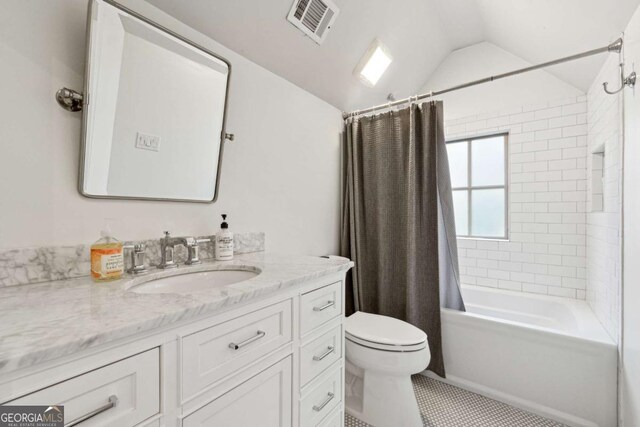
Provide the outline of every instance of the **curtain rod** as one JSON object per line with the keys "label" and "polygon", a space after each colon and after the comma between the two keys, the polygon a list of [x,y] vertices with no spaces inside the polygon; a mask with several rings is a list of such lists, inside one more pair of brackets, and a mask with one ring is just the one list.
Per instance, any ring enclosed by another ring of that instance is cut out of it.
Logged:
{"label": "curtain rod", "polygon": [[539,64],[492,76],[472,81],[444,89],[410,97],[395,101],[360,110],[355,110],[351,112],[343,112],[343,119],[345,119],[372,112],[376,110],[412,102],[431,97],[485,83],[527,72],[594,55],[607,52],[621,52],[623,44],[623,38],[618,39],[606,46],[558,59]]}

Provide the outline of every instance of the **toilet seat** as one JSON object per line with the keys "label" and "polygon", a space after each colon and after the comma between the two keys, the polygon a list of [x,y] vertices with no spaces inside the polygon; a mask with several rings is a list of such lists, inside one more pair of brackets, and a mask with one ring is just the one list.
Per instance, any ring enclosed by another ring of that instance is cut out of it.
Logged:
{"label": "toilet seat", "polygon": [[423,350],[427,345],[427,335],[420,329],[406,322],[391,317],[361,312],[357,312],[347,318],[345,324],[345,333],[346,339],[352,342],[366,347],[384,351],[397,352],[410,352]]}

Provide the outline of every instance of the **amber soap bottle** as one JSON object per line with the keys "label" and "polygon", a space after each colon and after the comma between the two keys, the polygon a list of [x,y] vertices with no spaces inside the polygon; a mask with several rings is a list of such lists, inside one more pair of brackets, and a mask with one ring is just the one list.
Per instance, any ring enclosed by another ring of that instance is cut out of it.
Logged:
{"label": "amber soap bottle", "polygon": [[112,236],[109,229],[101,231],[101,238],[91,246],[91,275],[94,281],[99,282],[105,282],[119,279],[122,277],[124,268],[123,249],[123,244]]}

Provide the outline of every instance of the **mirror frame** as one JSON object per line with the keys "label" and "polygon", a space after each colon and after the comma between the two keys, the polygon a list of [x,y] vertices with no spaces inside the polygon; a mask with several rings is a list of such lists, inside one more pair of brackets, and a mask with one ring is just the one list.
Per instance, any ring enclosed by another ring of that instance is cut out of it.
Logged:
{"label": "mirror frame", "polygon": [[[232,71],[231,63],[225,58],[169,29],[134,11],[112,0],[89,0],[87,20],[84,86],[84,107],[82,113],[82,124],[78,182],[78,192],[85,197],[95,199],[105,199],[176,202],[201,203],[212,204],[218,199],[224,145],[226,140],[226,123],[229,99],[229,90]],[[91,36],[92,19],[94,8],[98,1],[105,3],[151,26],[167,35],[187,44],[208,55],[225,63],[228,69],[220,137],[220,144],[216,174],[216,183],[213,198],[209,200],[201,200],[134,196],[91,195],[84,191],[84,174],[87,143],[87,125],[90,96],[89,88],[90,76],[90,52],[94,42]]]}

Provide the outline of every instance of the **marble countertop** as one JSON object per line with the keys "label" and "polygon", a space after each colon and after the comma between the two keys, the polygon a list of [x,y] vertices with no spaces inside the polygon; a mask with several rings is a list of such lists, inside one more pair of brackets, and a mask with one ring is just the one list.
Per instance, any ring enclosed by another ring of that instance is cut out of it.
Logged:
{"label": "marble countertop", "polygon": [[[239,269],[262,270],[259,275],[249,280],[188,295],[170,294],[139,294],[125,290],[132,285],[131,280],[138,282],[146,278],[128,278],[108,283],[95,283],[88,277],[9,287],[0,289],[0,374],[6,373],[110,342],[208,313],[213,313],[221,309],[334,273],[347,271],[354,264],[346,258],[327,258],[307,256],[289,256],[258,252],[247,254],[237,255],[233,261],[207,261],[196,267],[180,267],[181,272],[211,269]],[[156,270],[149,275],[163,275]]]}

